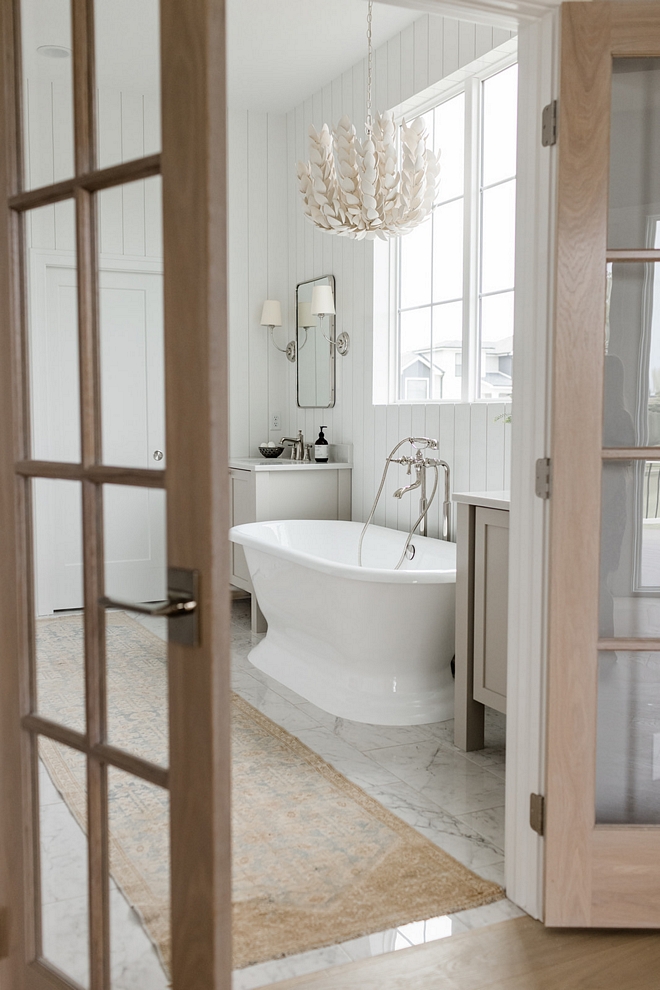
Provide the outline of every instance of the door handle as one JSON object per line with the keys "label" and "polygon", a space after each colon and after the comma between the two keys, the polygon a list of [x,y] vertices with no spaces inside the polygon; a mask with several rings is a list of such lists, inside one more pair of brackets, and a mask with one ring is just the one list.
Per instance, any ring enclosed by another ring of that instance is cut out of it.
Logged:
{"label": "door handle", "polygon": [[153,451],[153,459],[157,461],[159,461],[163,460],[164,456],[164,455],[163,451],[157,449]]}
{"label": "door handle", "polygon": [[198,591],[199,575],[198,570],[168,567],[168,598],[165,602],[149,605],[128,602],[105,596],[98,599],[99,606],[105,609],[116,608],[154,617],[164,617],[168,619],[168,635],[169,641],[191,646],[199,646],[199,595]]}
{"label": "door handle", "polygon": [[161,605],[150,606],[117,600],[105,596],[99,599],[99,604],[104,608],[117,608],[155,617],[162,617],[173,618],[192,613],[197,609],[197,601],[189,599],[175,599],[171,597]]}

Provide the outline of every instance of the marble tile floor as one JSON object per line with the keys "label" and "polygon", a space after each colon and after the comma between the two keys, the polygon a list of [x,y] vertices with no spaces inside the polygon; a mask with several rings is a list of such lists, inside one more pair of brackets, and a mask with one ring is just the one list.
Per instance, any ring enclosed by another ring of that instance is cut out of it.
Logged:
{"label": "marble tile floor", "polygon": [[[505,718],[487,709],[485,750],[465,754],[453,746],[453,721],[431,725],[396,727],[366,725],[333,717],[252,666],[246,657],[260,637],[251,634],[249,601],[234,601],[232,608],[232,679],[235,692],[301,740],[359,786],[455,858],[486,879],[504,884],[504,822]],[[516,917],[524,913],[506,898],[494,904],[392,930],[326,948],[234,971],[233,990],[251,990],[288,978]]]}
{"label": "marble tile floor", "polygon": [[[52,782],[44,764],[40,762],[39,773],[42,904],[42,941],[44,958],[85,988],[89,986],[87,861],[87,841],[85,835]],[[170,985],[153,944],[147,935],[140,919],[111,878],[110,893],[111,990],[166,990]]]}

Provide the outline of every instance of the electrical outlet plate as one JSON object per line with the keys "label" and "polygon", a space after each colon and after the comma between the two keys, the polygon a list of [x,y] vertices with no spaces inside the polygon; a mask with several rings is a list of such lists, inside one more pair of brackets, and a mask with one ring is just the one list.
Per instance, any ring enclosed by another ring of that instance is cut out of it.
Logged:
{"label": "electrical outlet plate", "polygon": [[271,416],[271,430],[281,430],[281,417],[279,413],[273,413]]}

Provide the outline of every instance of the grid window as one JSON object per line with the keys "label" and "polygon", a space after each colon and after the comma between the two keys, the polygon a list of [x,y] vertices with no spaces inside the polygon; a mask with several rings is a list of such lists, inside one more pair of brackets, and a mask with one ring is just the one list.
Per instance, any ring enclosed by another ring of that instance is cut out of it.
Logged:
{"label": "grid window", "polygon": [[[446,399],[460,400],[461,394],[461,377],[456,375],[456,353],[460,354],[462,337],[464,192],[465,94],[461,93],[425,114],[425,121],[435,152],[440,155],[443,178],[431,218],[399,241],[399,309],[398,313],[400,380],[399,398],[405,401],[424,401]],[[423,390],[420,385],[421,381],[427,382]]]}
{"label": "grid window", "polygon": [[481,118],[482,144],[480,186],[480,256],[479,324],[480,350],[479,398],[511,398],[511,366],[512,362],[515,264],[516,144],[517,118],[517,64],[481,82]]}
{"label": "grid window", "polygon": [[434,149],[440,156],[440,183],[431,218],[394,244],[396,275],[396,392],[392,400],[406,402],[455,401],[481,399],[508,400],[512,393],[513,304],[514,298],[517,104],[517,64],[512,64],[486,77],[467,80],[464,89],[425,113],[424,118]]}

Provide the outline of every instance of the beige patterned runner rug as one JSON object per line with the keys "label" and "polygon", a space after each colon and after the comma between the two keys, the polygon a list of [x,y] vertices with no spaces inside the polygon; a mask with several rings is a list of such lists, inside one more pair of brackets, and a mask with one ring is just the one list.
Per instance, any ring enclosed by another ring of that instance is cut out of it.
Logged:
{"label": "beige patterned runner rug", "polygon": [[[233,834],[234,968],[330,945],[401,925],[490,903],[505,896],[500,886],[480,878],[379,804],[297,739],[235,694],[232,707],[233,769]],[[111,870],[115,880],[141,916],[165,963],[170,959],[166,856],[168,824],[164,796],[148,785],[149,793],[134,794],[125,786],[110,797],[112,824]],[[125,721],[135,721],[141,703],[162,692],[163,684],[154,685],[154,650],[162,651],[163,643],[128,615],[113,613],[108,617],[126,644]],[[77,763],[69,763],[61,752],[42,747],[41,754],[54,783],[80,824],[84,826],[84,780],[76,781]],[[38,630],[40,656],[47,652],[60,667],[60,682],[67,662],[57,644],[70,640],[54,628],[57,623],[79,623],[79,617],[42,620]],[[142,756],[148,726],[139,724]],[[162,752],[162,740],[154,739],[154,752]],[[113,648],[113,667],[117,662],[118,643]],[[164,661],[159,676],[165,680]]]}

